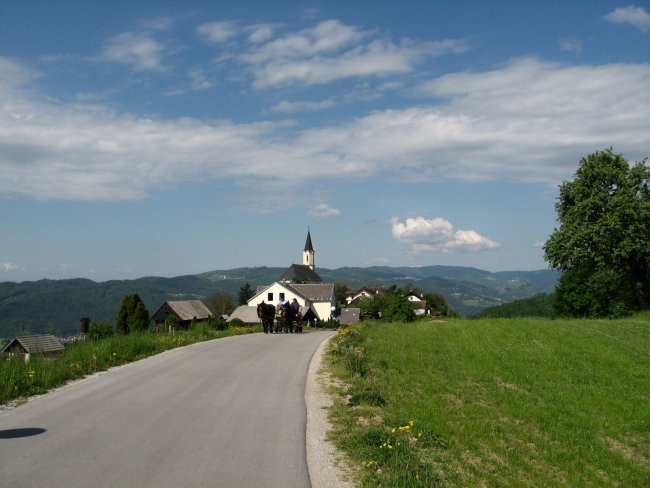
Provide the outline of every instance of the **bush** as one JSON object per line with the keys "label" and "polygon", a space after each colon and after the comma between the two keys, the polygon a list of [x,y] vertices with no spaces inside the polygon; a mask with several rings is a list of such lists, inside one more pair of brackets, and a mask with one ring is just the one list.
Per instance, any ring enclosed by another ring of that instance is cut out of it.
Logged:
{"label": "bush", "polygon": [[234,327],[241,327],[245,326],[245,324],[242,319],[236,318],[234,319],[232,319],[228,324],[229,326]]}
{"label": "bush", "polygon": [[87,338],[91,339],[96,340],[112,336],[115,332],[115,329],[106,321],[102,321],[98,323],[92,321],[89,326],[87,336]]}

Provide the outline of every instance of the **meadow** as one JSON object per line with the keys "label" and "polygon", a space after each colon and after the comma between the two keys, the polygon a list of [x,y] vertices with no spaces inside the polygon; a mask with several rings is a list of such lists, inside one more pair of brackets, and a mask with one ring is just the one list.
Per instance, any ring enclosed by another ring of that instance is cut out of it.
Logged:
{"label": "meadow", "polygon": [[371,322],[339,330],[328,355],[328,367],[338,381],[330,417],[335,427],[330,438],[351,459],[352,475],[361,486],[458,486],[633,487],[648,486],[650,475],[650,314],[646,313],[625,320],[483,319],[479,320],[419,321],[410,324]]}
{"label": "meadow", "polygon": [[216,330],[206,324],[196,324],[187,331],[178,331],[173,334],[146,332],[136,332],[126,335],[115,335],[100,339],[89,339],[77,341],[65,346],[65,351],[56,359],[46,359],[38,355],[33,355],[27,363],[19,356],[11,356],[0,358],[0,405],[30,396],[44,393],[51,389],[91,374],[157,354],[166,350],[212,339],[261,331],[261,326],[245,327],[230,327],[225,330]]}

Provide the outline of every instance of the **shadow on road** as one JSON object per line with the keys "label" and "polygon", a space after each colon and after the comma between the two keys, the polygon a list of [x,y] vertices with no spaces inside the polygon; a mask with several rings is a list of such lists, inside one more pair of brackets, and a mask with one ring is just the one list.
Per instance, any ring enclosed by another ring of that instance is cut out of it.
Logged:
{"label": "shadow on road", "polygon": [[40,428],[17,428],[19,429],[14,429],[0,430],[0,439],[11,439],[27,437],[38,435],[46,432],[46,429]]}

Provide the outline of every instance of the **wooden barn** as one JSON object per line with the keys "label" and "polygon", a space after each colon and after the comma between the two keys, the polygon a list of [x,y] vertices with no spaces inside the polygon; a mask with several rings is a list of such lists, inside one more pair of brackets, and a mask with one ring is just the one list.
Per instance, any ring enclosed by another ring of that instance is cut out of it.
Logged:
{"label": "wooden barn", "polygon": [[209,309],[205,306],[201,300],[186,300],[184,301],[167,301],[153,314],[152,318],[156,324],[156,330],[159,330],[164,325],[166,318],[170,315],[175,315],[179,323],[180,327],[187,329],[194,319],[195,322],[207,321],[212,315]]}
{"label": "wooden barn", "polygon": [[19,336],[13,339],[3,350],[3,355],[11,355],[15,354],[24,356],[25,361],[28,361],[31,354],[41,354],[47,358],[53,358],[58,356],[65,348],[55,336],[48,334],[41,335]]}

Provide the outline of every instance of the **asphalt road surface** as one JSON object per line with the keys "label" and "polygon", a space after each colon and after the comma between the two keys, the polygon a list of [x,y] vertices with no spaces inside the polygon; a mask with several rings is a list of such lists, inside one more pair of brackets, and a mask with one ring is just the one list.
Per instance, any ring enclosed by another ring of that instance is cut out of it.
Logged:
{"label": "asphalt road surface", "polygon": [[0,412],[0,486],[33,488],[60,487],[72,488],[257,487],[310,487],[305,450],[305,383],[309,362],[315,350],[332,333],[316,331],[299,334],[255,334],[215,340],[177,349],[96,375],[34,399],[14,409]]}

